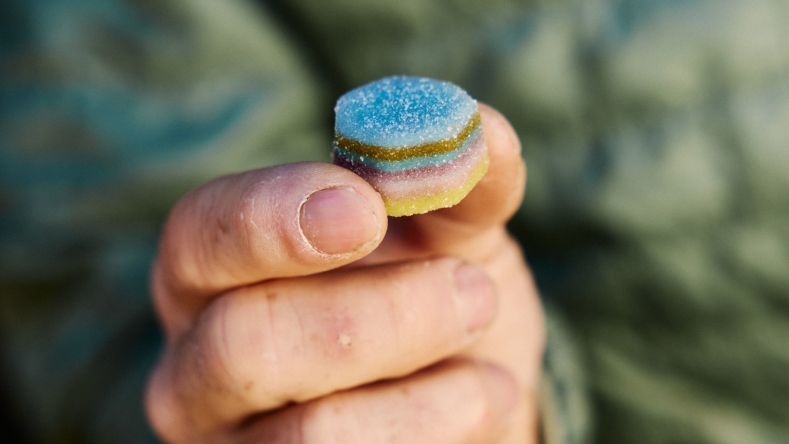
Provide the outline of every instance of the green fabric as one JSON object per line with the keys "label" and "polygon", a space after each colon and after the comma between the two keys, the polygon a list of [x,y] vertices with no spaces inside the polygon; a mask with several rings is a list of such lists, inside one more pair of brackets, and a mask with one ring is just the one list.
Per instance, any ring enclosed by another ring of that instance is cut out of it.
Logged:
{"label": "green fabric", "polygon": [[11,400],[5,408],[33,442],[141,443],[154,440],[145,424],[140,399],[146,374],[155,360],[160,341],[147,293],[147,276],[161,222],[176,199],[187,190],[219,174],[304,159],[328,159],[329,133],[320,117],[328,101],[299,51],[264,10],[243,2],[150,1],[49,1],[1,3],[2,55],[0,73],[0,202],[0,318],[3,388]]}
{"label": "green fabric", "polygon": [[545,305],[547,335],[544,358],[542,382],[539,395],[543,444],[582,444],[591,442],[592,419],[587,376],[588,370],[578,347],[578,340],[560,308],[547,301]]}
{"label": "green fabric", "polygon": [[542,421],[564,443],[779,443],[789,432],[789,266],[789,4],[781,0],[501,0],[478,2],[467,0],[227,0],[12,0],[0,3],[0,373],[8,416],[28,438],[40,442],[153,442],[140,411],[140,392],[160,341],[147,297],[146,276],[162,219],[179,194],[219,174],[298,160],[328,160],[334,99],[348,88],[390,74],[422,75],[451,80],[503,112],[519,132],[530,171],[526,199],[511,228],[523,244],[549,308],[544,397],[551,410]]}

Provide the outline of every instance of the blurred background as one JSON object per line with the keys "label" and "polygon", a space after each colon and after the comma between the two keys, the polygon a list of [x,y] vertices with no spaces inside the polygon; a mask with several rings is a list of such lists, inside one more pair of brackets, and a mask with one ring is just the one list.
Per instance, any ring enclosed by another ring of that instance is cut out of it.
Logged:
{"label": "blurred background", "polygon": [[293,161],[329,159],[335,99],[346,90],[386,75],[407,74],[451,80],[506,114],[520,135],[529,171],[526,199],[510,228],[521,241],[546,303],[549,331],[542,402],[545,439],[551,443],[651,443],[752,444],[789,442],[789,4],[783,0],[72,0],[3,0],[0,4],[0,441],[14,443],[156,443],[142,415],[141,394],[146,374],[155,361],[161,340],[148,298],[147,274],[161,223],[171,205],[187,190],[220,174]]}

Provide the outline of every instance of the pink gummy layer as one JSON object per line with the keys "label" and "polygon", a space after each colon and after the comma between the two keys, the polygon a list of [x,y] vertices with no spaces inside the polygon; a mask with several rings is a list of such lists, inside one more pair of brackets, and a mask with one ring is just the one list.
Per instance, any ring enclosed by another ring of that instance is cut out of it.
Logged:
{"label": "pink gummy layer", "polygon": [[335,158],[335,163],[354,172],[371,184],[385,199],[394,199],[398,200],[442,193],[461,188],[466,182],[471,174],[480,162],[484,161],[487,149],[481,132],[458,157],[444,164],[391,172],[379,170],[361,163],[352,163],[341,157]]}

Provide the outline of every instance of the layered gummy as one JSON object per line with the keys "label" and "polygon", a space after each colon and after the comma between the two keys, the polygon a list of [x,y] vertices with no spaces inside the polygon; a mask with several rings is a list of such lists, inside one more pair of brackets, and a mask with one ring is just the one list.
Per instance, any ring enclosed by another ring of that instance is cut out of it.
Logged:
{"label": "layered gummy", "polygon": [[382,195],[389,216],[407,216],[453,206],[462,200],[486,173],[489,161],[481,126],[477,103],[463,90],[452,83],[426,78],[396,76],[385,78],[362,86],[343,95],[337,102],[333,151],[334,163],[353,171],[371,184]]}

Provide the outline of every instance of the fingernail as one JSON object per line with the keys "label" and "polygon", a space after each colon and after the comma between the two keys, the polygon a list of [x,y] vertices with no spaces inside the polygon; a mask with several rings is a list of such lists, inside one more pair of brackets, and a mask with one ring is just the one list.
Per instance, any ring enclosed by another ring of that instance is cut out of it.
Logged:
{"label": "fingernail", "polygon": [[479,367],[482,385],[488,400],[496,417],[506,420],[506,416],[510,413],[514,411],[518,404],[519,395],[518,384],[511,374],[506,370],[496,365],[489,363],[481,363]]}
{"label": "fingernail", "polygon": [[470,333],[489,324],[496,312],[496,290],[492,281],[480,267],[467,263],[463,263],[455,269],[454,276],[456,291],[456,305],[459,317]]}
{"label": "fingernail", "polygon": [[381,229],[381,225],[376,216],[371,205],[354,190],[349,187],[338,187],[318,191],[309,196],[300,211],[300,225],[302,232],[309,243],[318,251],[328,254],[337,254],[354,252],[379,238]]}

